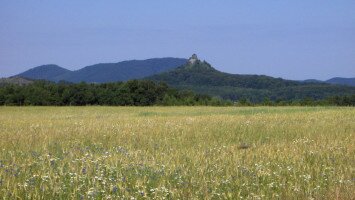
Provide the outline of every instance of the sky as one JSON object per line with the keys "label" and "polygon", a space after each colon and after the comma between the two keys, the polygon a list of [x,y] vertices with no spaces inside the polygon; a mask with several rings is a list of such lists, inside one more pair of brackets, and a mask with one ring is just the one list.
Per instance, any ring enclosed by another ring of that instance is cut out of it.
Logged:
{"label": "sky", "polygon": [[261,74],[295,80],[311,79],[312,78],[324,80],[334,77],[355,77],[355,0],[299,0],[295,1],[275,0],[181,0],[177,1],[155,0],[146,1],[140,0],[119,1],[115,0],[63,0],[57,1],[35,0],[0,0],[0,77],[11,76],[37,66],[45,64],[56,64],[67,69],[74,70],[97,63],[116,62],[133,59],[144,59],[160,57],[177,57],[188,58],[194,53],[220,71],[236,74]]}

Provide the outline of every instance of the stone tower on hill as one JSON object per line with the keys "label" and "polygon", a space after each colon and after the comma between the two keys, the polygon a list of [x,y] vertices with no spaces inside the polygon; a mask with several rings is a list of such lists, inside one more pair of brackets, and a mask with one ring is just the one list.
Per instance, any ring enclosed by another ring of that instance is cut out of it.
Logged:
{"label": "stone tower on hill", "polygon": [[194,54],[189,58],[188,63],[192,65],[197,61],[199,60],[196,54]]}

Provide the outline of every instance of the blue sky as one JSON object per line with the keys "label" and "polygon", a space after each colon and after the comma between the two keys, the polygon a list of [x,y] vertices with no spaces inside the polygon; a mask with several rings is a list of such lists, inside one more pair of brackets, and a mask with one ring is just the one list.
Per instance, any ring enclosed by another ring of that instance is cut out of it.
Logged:
{"label": "blue sky", "polygon": [[132,59],[144,59],[156,57],[188,57],[193,53],[206,60],[219,70],[231,73],[246,74],[262,74],[290,79],[304,79],[315,78],[324,80],[335,76],[348,77],[355,77],[355,0],[299,0],[295,1],[275,0],[223,0],[185,0],[173,1],[155,0],[147,1],[137,0],[123,1],[111,0],[99,1],[95,0],[55,1],[33,0],[0,0],[0,77],[13,75],[30,68],[44,64],[55,64],[73,70],[92,64],[107,62],[115,62]]}

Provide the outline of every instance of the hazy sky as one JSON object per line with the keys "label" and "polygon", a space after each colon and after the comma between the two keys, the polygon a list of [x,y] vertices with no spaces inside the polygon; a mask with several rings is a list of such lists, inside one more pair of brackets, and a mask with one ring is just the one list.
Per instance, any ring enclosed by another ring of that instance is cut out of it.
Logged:
{"label": "hazy sky", "polygon": [[136,0],[123,1],[113,0],[59,0],[55,1],[35,0],[0,0],[0,77],[13,75],[33,67],[44,64],[56,64],[72,70],[96,63],[113,62],[132,59],[144,59],[156,57],[188,57],[193,53],[212,64],[216,69],[230,73],[249,74],[263,74],[291,79],[306,79],[310,78],[327,79],[335,76],[348,77],[355,77],[355,0],[296,0],[292,1],[276,0],[182,0],[175,1],[159,0],[140,1]]}

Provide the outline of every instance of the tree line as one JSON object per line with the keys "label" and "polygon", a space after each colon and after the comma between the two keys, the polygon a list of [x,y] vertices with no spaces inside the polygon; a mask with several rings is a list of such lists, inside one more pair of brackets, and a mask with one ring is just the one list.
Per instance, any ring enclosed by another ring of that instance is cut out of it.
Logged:
{"label": "tree line", "polygon": [[85,83],[84,82],[76,84],[64,82],[55,83],[46,81],[35,81],[31,84],[22,86],[14,84],[6,84],[0,87],[0,105],[8,105],[21,106],[25,105],[54,106],[72,106],[95,105],[122,106],[139,106],[162,105],[212,105],[219,106],[232,104],[232,102],[213,97],[206,95],[197,94],[193,92],[185,90],[177,90],[169,87],[164,83],[158,83],[148,80],[131,80],[126,82],[106,83],[101,84]]}
{"label": "tree line", "polygon": [[0,86],[0,105],[12,105],[16,106],[33,105],[38,106],[72,106],[95,105],[120,106],[148,106],[155,105],[172,106],[189,105],[187,106],[201,105],[224,106],[236,105],[237,106],[256,106],[260,105],[271,106],[314,106],[321,105],[325,106],[329,105],[338,106],[355,106],[355,95],[336,96],[332,96],[322,99],[315,99],[311,97],[307,97],[302,99],[284,100],[280,98],[275,100],[266,96],[263,101],[255,103],[253,100],[243,97],[234,102],[220,98],[196,93],[188,90],[180,90],[172,88],[162,82],[158,83],[148,80],[132,80],[125,82],[96,84],[83,82],[75,84],[65,82],[55,83],[47,81],[35,81],[31,84],[21,86],[16,84],[7,84]]}
{"label": "tree line", "polygon": [[245,106],[298,106],[355,106],[355,93],[354,95],[334,96],[330,96],[323,99],[315,99],[311,97],[307,97],[302,99],[284,100],[276,99],[278,100],[272,100],[269,98],[264,98],[263,102],[258,103],[254,103],[245,98],[241,98],[237,103],[236,101],[236,105]]}

